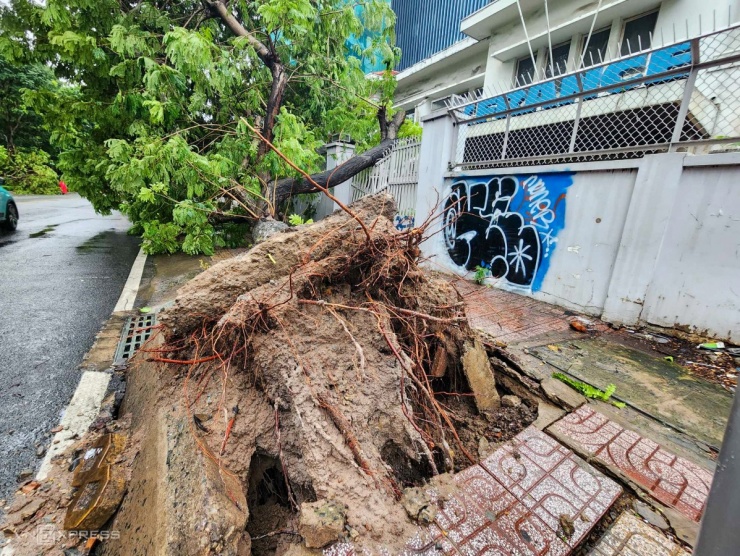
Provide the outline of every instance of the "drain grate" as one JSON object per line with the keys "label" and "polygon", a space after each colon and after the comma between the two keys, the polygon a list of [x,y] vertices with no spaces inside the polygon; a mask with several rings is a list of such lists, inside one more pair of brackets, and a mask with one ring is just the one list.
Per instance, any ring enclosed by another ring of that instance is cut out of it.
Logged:
{"label": "drain grate", "polygon": [[121,336],[114,360],[116,362],[130,359],[139,347],[140,347],[152,336],[153,328],[156,324],[156,313],[149,314],[132,317],[128,319]]}

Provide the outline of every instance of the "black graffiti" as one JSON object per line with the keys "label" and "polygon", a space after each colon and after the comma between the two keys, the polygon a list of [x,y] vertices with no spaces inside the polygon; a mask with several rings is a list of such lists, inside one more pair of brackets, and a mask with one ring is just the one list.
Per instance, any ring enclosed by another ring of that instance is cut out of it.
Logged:
{"label": "black graffiti", "polygon": [[444,239],[449,254],[455,264],[471,271],[478,266],[488,268],[493,277],[503,279],[516,286],[531,287],[542,259],[542,250],[539,235],[535,227],[526,223],[521,214],[510,211],[510,205],[519,188],[517,180],[511,177],[493,178],[487,183],[470,183],[462,181],[454,184],[445,204],[444,215]]}

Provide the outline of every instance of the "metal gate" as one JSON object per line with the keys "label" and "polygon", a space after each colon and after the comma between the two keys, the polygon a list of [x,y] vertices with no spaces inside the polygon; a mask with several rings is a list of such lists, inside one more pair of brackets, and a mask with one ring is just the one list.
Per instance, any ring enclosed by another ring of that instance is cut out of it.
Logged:
{"label": "metal gate", "polygon": [[406,229],[414,226],[414,222],[419,171],[419,158],[421,146],[420,140],[415,138],[397,140],[386,157],[381,160],[373,167],[365,170],[353,178],[352,185],[352,201],[354,202],[366,196],[386,191],[394,197],[398,206],[398,214],[395,220],[396,227],[400,229]]}

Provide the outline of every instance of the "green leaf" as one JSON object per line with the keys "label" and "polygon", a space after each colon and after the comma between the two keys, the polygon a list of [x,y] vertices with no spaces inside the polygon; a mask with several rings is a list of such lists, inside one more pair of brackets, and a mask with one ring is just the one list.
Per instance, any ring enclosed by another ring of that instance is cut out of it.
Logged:
{"label": "green leaf", "polygon": [[615,401],[610,399],[616,390],[616,386],[613,384],[608,385],[605,391],[603,391],[584,382],[572,378],[562,373],[555,373],[551,376],[556,379],[561,381],[575,389],[588,398],[600,400],[605,402],[609,402],[613,405],[619,408],[623,408],[627,405],[622,402]]}

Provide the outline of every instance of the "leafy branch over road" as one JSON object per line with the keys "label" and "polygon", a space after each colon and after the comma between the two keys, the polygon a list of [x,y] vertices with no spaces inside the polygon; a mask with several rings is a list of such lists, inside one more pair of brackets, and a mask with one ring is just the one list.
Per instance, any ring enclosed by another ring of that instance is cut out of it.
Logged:
{"label": "leafy branch over road", "polygon": [[[357,4],[339,0],[244,0],[126,1],[48,0],[43,8],[28,0],[12,0],[10,7],[0,9],[0,56],[15,62],[48,64],[65,86],[59,91],[30,91],[27,100],[44,118],[43,124],[60,152],[58,166],[65,181],[88,198],[101,213],[121,208],[135,224],[134,232],[143,234],[148,252],[211,253],[215,247],[242,241],[249,222],[267,215],[278,217],[292,213],[291,196],[317,191],[345,180],[382,158],[403,124],[403,114],[392,114],[391,103],[396,82],[390,72],[401,54],[393,46],[394,14],[384,0],[370,0]],[[351,135],[360,154],[330,173],[320,171],[324,162],[315,149],[338,134]],[[299,168],[312,175],[309,180],[276,155],[245,123],[249,124]],[[388,69],[377,78],[366,79],[360,62],[364,57]]]}

